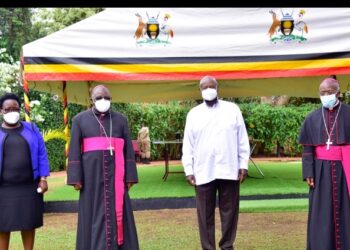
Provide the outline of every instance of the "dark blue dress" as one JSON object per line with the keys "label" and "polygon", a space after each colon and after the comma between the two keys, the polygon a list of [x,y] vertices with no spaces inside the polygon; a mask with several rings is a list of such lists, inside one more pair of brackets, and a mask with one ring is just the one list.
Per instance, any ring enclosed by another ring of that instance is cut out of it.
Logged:
{"label": "dark blue dress", "polygon": [[2,156],[2,170],[0,174],[0,232],[6,232],[26,230],[31,230],[39,227],[43,225],[43,213],[44,209],[43,196],[42,194],[38,194],[36,190],[38,186],[38,180],[33,180],[33,173],[29,146],[26,140],[20,134],[23,128],[22,124],[20,127],[12,129],[0,128],[7,134],[4,140]]}

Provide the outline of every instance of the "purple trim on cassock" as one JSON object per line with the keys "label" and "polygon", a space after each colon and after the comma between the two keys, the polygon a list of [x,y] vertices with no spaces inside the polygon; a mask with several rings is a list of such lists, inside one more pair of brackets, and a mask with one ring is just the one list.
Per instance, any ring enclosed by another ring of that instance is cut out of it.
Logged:
{"label": "purple trim on cassock", "polygon": [[350,198],[350,145],[345,145],[347,146],[330,146],[328,151],[325,146],[319,146],[315,148],[315,155],[317,159],[324,160],[337,161],[341,161],[344,170],[347,183],[348,190],[349,196]]}
{"label": "purple trim on cassock", "polygon": [[[118,245],[123,245],[123,213],[124,191],[124,176],[125,172],[124,167],[124,162],[125,164],[123,151],[124,145],[124,139],[119,138],[115,138],[111,137],[111,143],[115,156],[115,201],[115,209],[117,224],[117,231]],[[83,142],[83,152],[109,150],[110,145],[108,139],[105,137],[93,137],[89,138],[85,138]]]}
{"label": "purple trim on cassock", "polygon": [[332,186],[332,190],[333,208],[334,228],[335,250],[336,249],[340,249],[340,226],[339,207],[339,200],[337,192],[337,179],[335,167],[335,161],[331,161],[331,166]]}

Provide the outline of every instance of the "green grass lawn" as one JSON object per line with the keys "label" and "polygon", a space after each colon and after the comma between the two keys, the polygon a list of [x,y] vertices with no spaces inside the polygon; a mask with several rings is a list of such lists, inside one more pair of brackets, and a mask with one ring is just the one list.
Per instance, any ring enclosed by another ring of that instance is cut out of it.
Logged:
{"label": "green grass lawn", "polygon": [[[306,183],[302,181],[301,172],[301,162],[257,162],[259,167],[263,172],[266,178],[262,178],[254,166],[250,164],[249,172],[249,176],[242,186],[240,191],[242,196],[252,195],[273,194],[305,194],[309,191]],[[172,197],[194,197],[194,191],[193,187],[187,184],[184,174],[169,174],[167,181],[163,181],[162,177],[164,173],[164,166],[155,166],[153,167],[142,167],[138,168],[139,183],[133,186],[130,192],[131,199]],[[79,194],[72,187],[65,185],[65,177],[48,177],[49,191],[44,195],[46,201],[78,200]],[[177,171],[182,170],[182,166],[171,166],[171,171]]]}
{"label": "green grass lawn", "polygon": [[251,200],[247,201],[247,200],[240,201],[240,213],[250,213],[273,212],[306,212],[308,209],[308,199],[304,198],[302,199],[282,199],[260,200]]}
{"label": "green grass lawn", "polygon": [[241,195],[249,195],[272,194],[304,194],[308,193],[308,187],[306,183],[302,179],[301,162],[276,162],[257,162],[258,167],[261,169],[265,176],[263,179],[255,179],[258,178],[262,178],[259,174],[255,167],[252,165],[249,166],[249,175],[257,178],[248,178],[242,186],[241,191]]}
{"label": "green grass lawn", "polygon": [[[305,249],[308,199],[271,199],[269,200],[240,200],[240,213],[236,245],[236,249]],[[200,249],[197,221],[195,209],[164,209],[160,210],[134,211],[140,246],[140,249],[149,250],[172,249]],[[249,172],[250,176],[242,186],[241,191],[241,196],[265,194],[306,194],[308,190],[307,186],[301,177],[301,162],[295,162],[287,163],[283,162],[256,162],[266,177],[262,179],[254,166],[250,166]],[[165,183],[162,179],[164,172],[164,166],[138,168],[139,183],[132,188],[130,195],[132,199],[170,197],[194,197],[194,189],[186,182],[183,174],[171,174]],[[35,249],[42,249],[53,250],[64,249],[71,250],[75,249],[77,213],[70,214],[44,214],[44,227],[37,230]],[[48,178],[49,190],[45,197],[45,201],[78,200],[79,194],[72,187],[65,185],[65,176]],[[16,231],[11,238],[10,249],[21,249],[20,235]],[[216,209],[216,242],[220,240],[220,227],[218,209]],[[182,166],[171,166],[172,171],[182,170]]]}
{"label": "green grass lawn", "polygon": [[[283,249],[294,250],[305,249],[306,242],[307,212],[284,212],[282,213],[274,212],[272,213],[243,213],[239,215],[237,235],[235,249]],[[161,210],[135,211],[134,213],[140,248],[143,250],[180,250],[184,249],[189,250],[196,250],[201,249],[200,245],[197,218],[195,209],[165,209]],[[44,226],[37,230],[34,250],[74,250],[76,237],[77,213],[59,214],[44,214]],[[14,250],[23,249],[19,232],[15,232],[11,234],[10,246],[10,250]],[[217,208],[215,217],[216,241],[217,246],[221,236],[220,227],[220,217]]]}

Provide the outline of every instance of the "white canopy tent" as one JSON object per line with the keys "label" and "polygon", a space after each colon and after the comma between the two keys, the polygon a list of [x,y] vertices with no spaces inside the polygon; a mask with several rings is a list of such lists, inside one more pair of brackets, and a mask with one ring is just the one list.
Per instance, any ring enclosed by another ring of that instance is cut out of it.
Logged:
{"label": "white canopy tent", "polygon": [[200,99],[198,87],[199,79],[206,75],[212,75],[219,80],[219,97],[269,96],[286,94],[290,96],[317,97],[319,84],[324,77],[333,74],[337,75],[343,91],[348,86],[350,75],[350,8],[259,8],[111,8],[50,35],[23,46],[22,62],[24,79],[30,88],[63,96],[62,83],[66,83],[66,90],[68,101],[85,105],[89,103],[89,87],[102,83],[111,90],[114,102],[133,102]]}

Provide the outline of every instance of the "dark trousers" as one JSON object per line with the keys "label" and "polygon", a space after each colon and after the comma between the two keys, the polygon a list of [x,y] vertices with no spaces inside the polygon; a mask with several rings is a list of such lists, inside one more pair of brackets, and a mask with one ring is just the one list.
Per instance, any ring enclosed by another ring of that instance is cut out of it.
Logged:
{"label": "dark trousers", "polygon": [[196,198],[197,212],[200,236],[201,243],[203,250],[216,250],[215,239],[215,218],[216,196],[218,190],[218,201],[221,223],[221,227],[222,237],[219,243],[219,247],[223,250],[229,250],[233,249],[233,244],[235,240],[237,228],[239,209],[239,189],[240,185],[239,181],[218,179],[206,184],[196,186]]}

